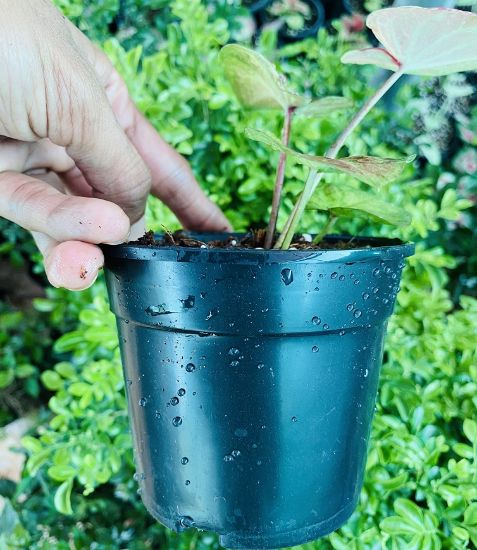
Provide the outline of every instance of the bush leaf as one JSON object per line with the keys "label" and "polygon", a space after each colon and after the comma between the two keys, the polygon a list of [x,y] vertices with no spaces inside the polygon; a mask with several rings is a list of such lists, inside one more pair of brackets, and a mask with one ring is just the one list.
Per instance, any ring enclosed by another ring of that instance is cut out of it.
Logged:
{"label": "bush leaf", "polygon": [[406,164],[413,161],[415,157],[411,156],[405,159],[383,159],[375,157],[356,156],[337,159],[300,153],[283,145],[274,135],[268,132],[256,129],[246,128],[245,132],[246,136],[253,140],[260,142],[275,150],[285,153],[301,164],[318,169],[323,172],[341,172],[351,176],[366,184],[370,185],[379,189],[386,184],[396,180],[401,174]]}
{"label": "bush leaf", "polygon": [[477,70],[477,14],[448,8],[426,8],[409,6],[377,10],[369,15],[366,22],[384,48],[369,48],[347,52],[342,58],[342,63],[371,64],[395,71],[401,68],[403,73],[425,76],[442,76],[457,72]]}
{"label": "bush leaf", "polygon": [[388,202],[382,200],[372,193],[368,191],[364,191],[348,185],[341,184],[339,185],[321,182],[308,204],[308,208],[326,211],[328,211],[337,216],[353,217],[361,214],[367,217],[371,217],[382,223],[397,226],[403,226],[409,224],[411,219],[409,214],[403,209]]}
{"label": "bush leaf", "polygon": [[252,109],[279,109],[284,110],[290,107],[296,107],[306,104],[309,100],[294,93],[287,88],[286,78],[278,73],[274,65],[263,56],[257,52],[236,44],[229,44],[222,48],[219,57],[226,77],[240,102],[244,107]]}
{"label": "bush leaf", "polygon": [[71,515],[73,512],[71,505],[71,494],[73,483],[73,478],[63,482],[58,488],[55,494],[54,501],[55,508],[61,513],[67,515]]}

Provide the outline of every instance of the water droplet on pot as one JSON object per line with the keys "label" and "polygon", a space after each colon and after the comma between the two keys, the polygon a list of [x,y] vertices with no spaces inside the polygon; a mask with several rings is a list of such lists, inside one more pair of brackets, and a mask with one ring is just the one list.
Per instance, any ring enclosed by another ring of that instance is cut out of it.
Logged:
{"label": "water droplet on pot", "polygon": [[235,367],[239,365],[240,364],[239,361],[235,360],[232,361],[228,364],[232,367]]}
{"label": "water droplet on pot", "polygon": [[368,369],[365,369],[364,376],[364,378],[368,378],[367,377],[369,373]]}
{"label": "water droplet on pot", "polygon": [[373,276],[378,276],[380,274],[380,270],[379,268],[375,268],[372,273],[373,273]]}
{"label": "water droplet on pot", "polygon": [[141,407],[145,407],[147,403],[147,399],[144,397],[143,397],[139,399],[139,404]]}
{"label": "water droplet on pot", "polygon": [[201,292],[200,294],[200,298],[204,299],[206,297],[207,293],[205,292]]}
{"label": "water droplet on pot", "polygon": [[338,275],[338,274],[337,272],[333,272],[331,275],[331,279],[335,279]]}
{"label": "water droplet on pot", "polygon": [[384,299],[382,300],[384,304],[386,304],[390,301],[386,298],[382,298]]}
{"label": "water droplet on pot", "polygon": [[360,282],[357,278],[354,282],[355,286],[356,285],[360,284]]}
{"label": "water droplet on pot", "polygon": [[312,319],[312,323],[317,326],[320,325],[321,321],[321,319],[319,317],[315,316]]}
{"label": "water droplet on pot", "polygon": [[170,403],[171,405],[175,406],[179,403],[179,399],[175,396],[171,398]]}
{"label": "water droplet on pot", "polygon": [[358,310],[355,310],[353,315],[355,318],[359,318],[362,314],[361,310],[357,309]]}
{"label": "water droplet on pot", "polygon": [[393,270],[388,266],[387,266],[384,271],[385,271],[386,274],[388,274]]}
{"label": "water droplet on pot", "polygon": [[293,423],[296,423],[297,421],[297,417],[295,416],[294,415],[291,419]]}
{"label": "water droplet on pot", "polygon": [[329,325],[328,324],[324,324],[323,326],[323,330],[327,330],[329,329]]}
{"label": "water droplet on pot", "polygon": [[262,429],[266,429],[266,425],[262,425],[261,428]]}
{"label": "water droplet on pot", "polygon": [[187,529],[193,527],[195,524],[194,520],[191,517],[187,516],[182,516],[181,518],[180,516],[176,522],[176,526],[179,530],[183,529]]}
{"label": "water droplet on pot", "polygon": [[239,450],[232,450],[231,455],[235,458],[236,458],[241,455],[241,451]]}
{"label": "water droplet on pot", "polygon": [[259,363],[258,365],[257,363],[257,368],[260,369],[262,369],[265,365],[263,363]]}
{"label": "water droplet on pot", "polygon": [[195,304],[195,296],[191,295],[190,294],[187,298],[183,299],[180,300],[183,306],[183,308],[188,309],[193,308]]}
{"label": "water droplet on pot", "polygon": [[133,479],[136,481],[138,481],[139,477],[139,475],[136,471],[133,476]]}
{"label": "water droplet on pot", "polygon": [[183,457],[181,460],[181,464],[184,465],[188,464],[189,460],[188,457]]}
{"label": "water droplet on pot", "polygon": [[160,412],[156,410],[155,412],[155,416],[158,420],[159,419],[161,418],[161,414]]}
{"label": "water droplet on pot", "polygon": [[185,483],[186,486],[189,486],[190,484],[190,480],[186,480]]}
{"label": "water droplet on pot", "polygon": [[262,461],[260,460],[259,461],[258,459],[257,464],[259,467],[262,463]]}
{"label": "water droplet on pot", "polygon": [[339,333],[340,337],[341,336],[345,335],[345,330],[341,330]]}
{"label": "water droplet on pot", "polygon": [[187,364],[185,368],[187,372],[193,372],[196,368],[196,366],[192,363],[188,363],[190,364]]}
{"label": "water droplet on pot", "polygon": [[293,273],[291,269],[287,268],[286,268],[281,271],[281,279],[283,283],[287,286],[291,284],[293,281]]}
{"label": "water droplet on pot", "polygon": [[345,280],[345,276],[344,275],[340,275],[339,277],[339,281],[343,281]]}
{"label": "water droplet on pot", "polygon": [[226,462],[230,462],[234,460],[234,457],[231,455],[228,454],[224,456],[223,460]]}
{"label": "water droplet on pot", "polygon": [[347,305],[347,310],[351,312],[354,308],[354,304],[351,304],[351,303]]}
{"label": "water droplet on pot", "polygon": [[128,378],[126,381],[128,387],[130,387],[131,386],[133,382],[132,380]]}
{"label": "water droplet on pot", "polygon": [[374,287],[372,290],[372,291],[374,294],[378,293],[379,289],[378,287]]}
{"label": "water droplet on pot", "polygon": [[238,355],[240,353],[238,348],[233,347],[228,350],[228,354],[234,356],[234,355]]}
{"label": "water droplet on pot", "polygon": [[364,292],[362,296],[364,300],[367,300],[369,297],[369,293]]}
{"label": "water droplet on pot", "polygon": [[313,346],[312,348],[312,352],[315,353],[316,353],[320,350],[319,349],[317,346]]}
{"label": "water droplet on pot", "polygon": [[159,304],[161,305],[152,305],[148,307],[145,311],[147,315],[153,316],[157,316],[161,314],[161,313],[165,313],[166,309],[164,304]]}
{"label": "water droplet on pot", "polygon": [[186,391],[184,388],[180,388],[178,391],[178,395],[181,397],[185,395]]}
{"label": "water droplet on pot", "polygon": [[219,311],[219,309],[217,308],[213,308],[215,309],[210,310],[205,319],[205,320],[209,320],[218,315]]}
{"label": "water droplet on pot", "polygon": [[177,416],[173,418],[172,421],[173,426],[176,427],[180,426],[182,423],[182,418],[179,416]]}

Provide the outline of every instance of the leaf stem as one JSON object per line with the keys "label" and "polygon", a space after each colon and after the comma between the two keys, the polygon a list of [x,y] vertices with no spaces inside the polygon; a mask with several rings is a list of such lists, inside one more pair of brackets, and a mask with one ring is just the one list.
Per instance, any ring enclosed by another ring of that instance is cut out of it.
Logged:
{"label": "leaf stem", "polygon": [[[270,249],[272,245],[275,233],[279,210],[284,180],[286,161],[286,154],[282,152],[280,155],[276,174],[270,219],[267,229],[264,246],[265,249]],[[285,111],[285,116],[281,139],[283,145],[288,146],[290,140],[291,126],[295,107],[288,107]]]}
{"label": "leaf stem", "polygon": [[312,242],[316,245],[320,243],[323,239],[326,235],[327,236],[332,229],[336,223],[338,219],[338,217],[332,214],[328,213],[328,219],[326,223],[322,229],[315,237]]}
{"label": "leaf stem", "polygon": [[[402,67],[389,77],[363,105],[360,110],[356,113],[334,143],[327,151],[325,155],[330,158],[336,158],[340,150],[350,135],[363,120],[366,116],[377,103],[397,81],[403,74]],[[300,196],[286,224],[285,229],[280,236],[274,248],[288,249],[292,240],[298,224],[307,204],[317,187],[323,176],[323,174],[311,169],[303,192]]]}

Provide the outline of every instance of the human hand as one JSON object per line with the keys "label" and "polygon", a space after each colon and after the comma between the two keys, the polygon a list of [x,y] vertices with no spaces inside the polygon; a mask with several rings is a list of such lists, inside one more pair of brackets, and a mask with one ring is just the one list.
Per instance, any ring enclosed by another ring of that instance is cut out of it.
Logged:
{"label": "human hand", "polygon": [[149,191],[165,202],[176,214],[184,226],[191,229],[215,231],[231,229],[220,209],[207,199],[196,182],[186,161],[163,140],[132,103],[124,83],[107,58],[47,0],[0,0],[0,189],[0,215],[31,231],[44,257],[46,273],[51,284],[79,291],[93,284],[104,259],[98,243],[118,243],[127,240],[132,224],[141,219]]}

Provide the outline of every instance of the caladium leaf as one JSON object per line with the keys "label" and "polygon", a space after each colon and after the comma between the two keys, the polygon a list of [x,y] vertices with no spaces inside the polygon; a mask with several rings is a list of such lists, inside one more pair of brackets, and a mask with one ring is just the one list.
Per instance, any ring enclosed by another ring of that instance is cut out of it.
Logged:
{"label": "caladium leaf", "polygon": [[261,142],[273,149],[285,153],[291,157],[297,162],[323,172],[340,172],[345,173],[357,179],[362,182],[377,188],[379,188],[397,179],[401,174],[406,164],[413,161],[416,156],[411,156],[405,159],[385,159],[374,157],[358,156],[346,157],[338,159],[301,153],[283,145],[274,135],[268,132],[256,129],[246,128],[245,132],[246,136],[255,141]]}
{"label": "caladium leaf", "polygon": [[384,47],[349,51],[342,58],[343,63],[373,64],[387,69],[396,70],[401,69],[403,73],[426,76],[441,76],[457,72],[477,70],[477,14],[448,8],[426,8],[411,6],[382,9],[375,11],[368,16],[366,23]]}
{"label": "caladium leaf", "polygon": [[334,215],[340,217],[354,217],[357,215],[362,215],[376,220],[382,223],[397,226],[404,226],[409,224],[411,220],[411,216],[402,208],[382,200],[373,193],[359,189],[349,185],[339,185],[321,182],[318,186],[314,194],[308,203],[308,208],[324,211],[328,211]]}
{"label": "caladium leaf", "polygon": [[334,112],[340,110],[344,110],[353,106],[353,102],[345,97],[337,96],[329,96],[321,98],[301,107],[296,110],[296,115],[299,115],[307,117],[320,118],[325,117]]}
{"label": "caladium leaf", "polygon": [[288,88],[285,76],[278,73],[274,65],[263,56],[257,52],[236,44],[229,44],[222,48],[219,57],[223,67],[225,75],[242,105],[247,108],[254,109],[279,109],[284,110],[290,107],[298,107],[309,102],[309,99],[294,93]]}

